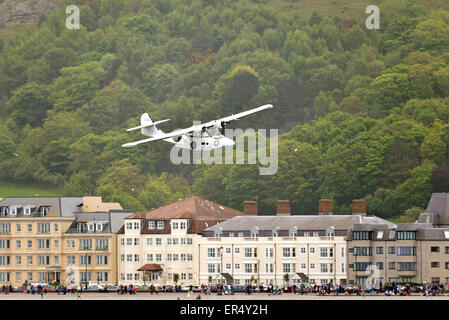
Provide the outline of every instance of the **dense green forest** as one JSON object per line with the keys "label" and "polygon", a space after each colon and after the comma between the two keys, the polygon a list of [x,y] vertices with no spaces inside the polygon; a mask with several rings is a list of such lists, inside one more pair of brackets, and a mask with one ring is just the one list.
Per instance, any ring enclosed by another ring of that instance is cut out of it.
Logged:
{"label": "dense green forest", "polygon": [[[397,216],[414,207],[425,207],[432,192],[449,191],[449,10],[424,7],[407,0],[387,0],[380,3],[381,30],[367,30],[364,9],[357,17],[337,12],[332,16],[316,12],[306,14],[287,5],[293,1],[260,0],[247,1],[221,0],[92,0],[88,1],[64,1],[37,25],[30,26],[0,38],[0,182],[40,184],[58,188],[66,195],[98,194],[110,201],[120,201],[125,208],[148,209],[194,194],[240,209],[244,200],[258,200],[260,213],[273,214],[277,199],[291,199],[294,214],[315,214],[318,198],[333,198],[335,214],[350,213],[351,199],[366,198],[369,213],[388,218]],[[192,125],[193,120],[207,121],[261,105],[271,102],[276,108],[239,121],[239,128],[279,128],[281,133],[279,148],[279,169],[275,176],[259,176],[257,165],[174,165],[169,162],[170,145],[164,142],[148,143],[132,149],[120,148],[121,144],[142,138],[139,133],[129,134],[124,129],[138,125],[141,113],[148,112],[156,120],[170,118],[161,128],[167,131]],[[78,31],[65,29],[66,5],[77,3],[81,10],[81,27]]]}

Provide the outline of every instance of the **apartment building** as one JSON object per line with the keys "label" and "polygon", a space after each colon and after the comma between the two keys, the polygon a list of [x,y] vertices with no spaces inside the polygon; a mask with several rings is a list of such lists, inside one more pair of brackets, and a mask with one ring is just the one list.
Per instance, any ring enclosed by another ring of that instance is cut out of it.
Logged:
{"label": "apartment building", "polygon": [[364,285],[378,286],[380,282],[384,283],[389,282],[449,283],[449,194],[443,193],[434,193],[429,202],[426,212],[422,213],[416,222],[389,226],[384,224],[354,225],[351,229],[348,236],[348,274],[349,282]]}
{"label": "apartment building", "polygon": [[124,211],[119,203],[103,203],[101,197],[13,197],[1,199],[0,204],[0,283],[20,286],[25,283],[33,283],[42,282],[67,284],[71,282],[78,284],[86,279],[90,282],[107,283],[116,283],[116,277],[116,233],[123,223],[123,218],[133,213],[129,211]]}
{"label": "apartment building", "polygon": [[137,284],[172,285],[176,283],[182,285],[198,285],[198,242],[202,238],[201,233],[203,229],[239,215],[244,215],[241,212],[208,200],[193,196],[147,212],[138,212],[126,218],[123,226],[118,233],[118,271],[120,284]]}
{"label": "apartment building", "polygon": [[199,244],[199,281],[204,284],[211,283],[231,283],[241,285],[258,283],[264,285],[268,284],[281,285],[303,282],[322,284],[332,283],[343,284],[347,283],[347,254],[346,237],[351,227],[357,224],[367,225],[376,224],[392,225],[385,220],[375,217],[366,217],[366,208],[360,212],[354,211],[353,215],[332,215],[332,200],[319,200],[319,215],[291,215],[290,204],[288,200],[279,200],[275,216],[257,216],[257,203],[253,201],[245,201],[244,206],[245,215],[233,218],[204,230],[202,239]]}

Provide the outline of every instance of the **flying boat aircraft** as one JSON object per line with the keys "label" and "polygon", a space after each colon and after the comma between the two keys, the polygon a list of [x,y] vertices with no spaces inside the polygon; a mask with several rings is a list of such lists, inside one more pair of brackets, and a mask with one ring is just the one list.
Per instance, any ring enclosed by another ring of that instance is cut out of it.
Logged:
{"label": "flying boat aircraft", "polygon": [[149,136],[150,138],[128,143],[122,145],[122,147],[129,148],[148,142],[162,140],[175,144],[179,148],[199,151],[204,150],[210,150],[223,147],[232,147],[236,143],[231,139],[224,136],[224,129],[228,122],[239,119],[244,117],[274,107],[270,103],[256,108],[219,119],[210,121],[206,123],[191,126],[191,127],[174,131],[169,133],[165,133],[156,126],[171,119],[167,119],[153,122],[150,116],[146,113],[142,114],[141,119],[141,125],[133,128],[127,129],[127,131],[141,130],[142,135]]}

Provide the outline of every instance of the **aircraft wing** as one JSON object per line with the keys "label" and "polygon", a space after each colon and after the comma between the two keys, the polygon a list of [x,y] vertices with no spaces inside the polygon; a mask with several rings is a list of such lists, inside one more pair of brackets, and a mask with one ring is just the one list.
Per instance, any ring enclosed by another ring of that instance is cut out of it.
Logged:
{"label": "aircraft wing", "polygon": [[148,142],[161,140],[169,138],[174,137],[193,132],[197,132],[201,131],[202,127],[203,126],[198,126],[196,125],[189,128],[174,131],[170,133],[162,134],[149,138],[133,142],[127,143],[122,145],[122,147],[128,148],[133,147],[140,144]]}
{"label": "aircraft wing", "polygon": [[273,105],[269,104],[268,104],[250,110],[239,113],[226,117],[212,121],[209,122],[201,125],[204,127],[204,126],[208,127],[213,126],[216,121],[226,122],[225,123],[235,120],[237,120],[246,116],[262,111],[266,109],[273,108]]}

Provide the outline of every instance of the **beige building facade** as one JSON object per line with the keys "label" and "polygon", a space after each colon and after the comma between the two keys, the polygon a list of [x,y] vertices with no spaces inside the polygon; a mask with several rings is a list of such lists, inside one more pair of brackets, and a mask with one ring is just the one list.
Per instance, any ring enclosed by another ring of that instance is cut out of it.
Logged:
{"label": "beige building facade", "polygon": [[355,225],[350,231],[347,239],[348,247],[348,278],[350,283],[356,283],[363,286],[378,287],[381,283],[430,283],[449,284],[449,224],[449,194],[437,193],[432,195],[426,211],[420,215],[419,219],[414,223],[408,223],[389,226],[383,224]]}
{"label": "beige building facade", "polygon": [[[26,197],[22,198],[5,198],[0,201],[0,283],[19,287],[24,284],[41,283],[58,283],[62,285],[73,284],[78,285],[87,279],[89,283],[99,283],[103,284],[116,283],[116,233],[123,223],[123,218],[133,212],[123,212],[119,204],[103,203],[100,197]],[[94,212],[97,207],[103,210],[110,208],[115,208],[107,212]],[[84,209],[84,203],[89,203],[89,208]]]}
{"label": "beige building facade", "polygon": [[118,236],[118,271],[120,284],[154,285],[158,286],[167,285],[199,285],[199,266],[198,243],[202,238],[201,233],[203,229],[244,213],[198,197],[190,197],[145,213],[141,212],[127,217],[123,226],[120,230]]}
{"label": "beige building facade", "polygon": [[257,215],[257,204],[253,202],[245,202],[244,216],[234,218],[204,230],[202,240],[199,244],[200,275],[199,279],[202,284],[227,282],[239,285],[257,284],[262,285],[287,285],[292,283],[329,284],[347,284],[347,252],[346,237],[350,228],[356,224],[388,223],[378,217],[366,217],[366,211],[356,212],[352,215],[332,215],[332,201],[323,199],[319,203],[319,210],[318,215],[290,215],[290,206],[288,201],[281,199],[278,203],[276,216],[265,216]]}

